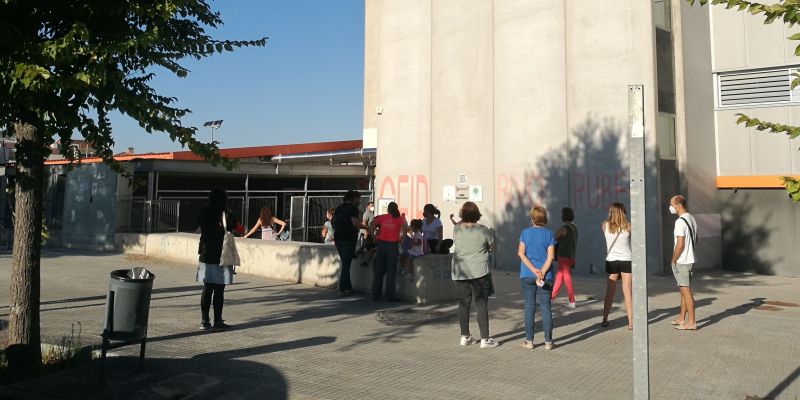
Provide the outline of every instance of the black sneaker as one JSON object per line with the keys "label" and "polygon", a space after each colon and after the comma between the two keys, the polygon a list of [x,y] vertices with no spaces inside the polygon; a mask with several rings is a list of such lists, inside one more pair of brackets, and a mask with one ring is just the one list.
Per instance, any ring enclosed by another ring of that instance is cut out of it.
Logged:
{"label": "black sneaker", "polygon": [[228,330],[232,329],[232,326],[225,323],[223,322],[225,321],[214,322],[213,328],[216,330]]}
{"label": "black sneaker", "polygon": [[212,328],[212,325],[208,322],[201,322],[199,329],[203,331],[208,330]]}

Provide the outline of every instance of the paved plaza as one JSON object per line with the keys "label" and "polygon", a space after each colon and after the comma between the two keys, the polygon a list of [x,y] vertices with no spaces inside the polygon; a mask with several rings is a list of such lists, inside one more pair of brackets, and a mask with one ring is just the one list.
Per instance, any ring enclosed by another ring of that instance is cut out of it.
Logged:
{"label": "paved plaza", "polygon": [[[99,344],[109,270],[144,265],[156,274],[150,317],[148,356],[144,373],[135,372],[138,346],[119,349],[109,363],[107,384],[97,385],[98,363],[0,389],[0,398],[43,399],[449,399],[623,399],[632,398],[632,338],[617,303],[608,329],[599,327],[605,283],[603,276],[576,276],[578,309],[567,309],[565,297],[560,297],[554,306],[556,349],[525,351],[517,345],[523,336],[521,295],[514,272],[495,271],[496,295],[490,302],[492,335],[503,343],[498,349],[463,348],[458,345],[459,334],[454,304],[417,305],[373,302],[365,297],[339,299],[335,290],[275,281],[239,274],[226,292],[225,320],[237,327],[231,332],[198,332],[200,286],[194,282],[194,266],[116,254],[68,250],[48,250],[42,260],[42,329],[45,340],[55,343],[79,320],[84,344]],[[723,273],[697,274],[698,332],[676,332],[669,323],[677,311],[672,277],[650,277],[650,356],[653,399],[797,399],[800,394],[800,279]],[[0,263],[0,321],[7,324],[10,254],[1,254]],[[534,342],[543,343],[540,332]]]}

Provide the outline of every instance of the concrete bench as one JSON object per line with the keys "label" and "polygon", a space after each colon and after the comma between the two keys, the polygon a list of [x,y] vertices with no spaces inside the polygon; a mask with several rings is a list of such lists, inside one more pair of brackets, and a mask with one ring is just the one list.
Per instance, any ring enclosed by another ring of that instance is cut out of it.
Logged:
{"label": "concrete bench", "polygon": [[[399,298],[420,303],[451,301],[456,298],[455,287],[451,278],[451,254],[430,254],[416,258],[413,262],[414,274],[414,280],[410,283],[400,276],[396,281],[396,293]],[[355,290],[364,293],[371,293],[372,277],[372,266],[362,267],[365,257],[361,257],[353,263],[351,270],[351,279]]]}
{"label": "concrete bench", "polygon": [[[311,243],[237,238],[236,241],[242,264],[236,268],[238,272],[274,279],[323,287],[337,287],[341,264],[335,246]],[[414,282],[407,282],[403,279],[397,279],[397,295],[406,300],[421,303],[455,300],[454,286],[450,276],[451,255],[437,255],[421,256],[414,261],[415,278]],[[115,243],[118,251],[191,264],[196,264],[199,260],[197,254],[199,235],[188,233],[139,234],[132,233],[117,233]],[[360,266],[365,260],[363,256],[354,261],[351,270],[351,279],[356,290],[363,293],[371,293],[372,268]]]}

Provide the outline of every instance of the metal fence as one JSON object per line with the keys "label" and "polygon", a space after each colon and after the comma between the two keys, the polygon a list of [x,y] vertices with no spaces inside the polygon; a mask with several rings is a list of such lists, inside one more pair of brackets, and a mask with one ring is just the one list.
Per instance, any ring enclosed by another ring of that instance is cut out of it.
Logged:
{"label": "metal fence", "polygon": [[342,203],[341,196],[309,196],[308,200],[306,216],[306,222],[308,234],[306,240],[310,242],[315,242],[322,243],[324,238],[320,235],[324,224],[327,220],[326,213],[329,208],[335,208]]}
{"label": "metal fence", "polygon": [[[326,193],[311,196],[292,193],[261,193],[256,196],[245,197],[233,196],[228,198],[228,208],[240,219],[240,223],[247,229],[251,228],[257,221],[262,207],[270,207],[274,215],[282,217],[289,225],[287,229],[292,241],[323,242],[321,231],[326,219],[327,208],[335,208],[341,204],[341,194]],[[171,196],[149,201],[142,199],[123,201],[118,204],[118,231],[133,232],[196,232],[198,228],[196,218],[197,214],[208,202],[207,196]],[[364,198],[370,197],[368,192]]]}
{"label": "metal fence", "polygon": [[146,233],[165,232],[175,232],[179,231],[180,212],[181,206],[180,201],[174,200],[165,200],[133,200],[121,201],[118,203],[117,222],[117,230],[125,232],[142,232]]}

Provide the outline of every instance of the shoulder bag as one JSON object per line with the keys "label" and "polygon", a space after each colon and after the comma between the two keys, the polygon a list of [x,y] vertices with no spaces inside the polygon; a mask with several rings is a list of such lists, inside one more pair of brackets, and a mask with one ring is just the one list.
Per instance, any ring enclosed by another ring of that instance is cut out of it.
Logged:
{"label": "shoulder bag", "polygon": [[680,219],[684,221],[685,225],[686,224],[690,234],[690,237],[693,247],[696,247],[696,243],[697,239],[695,235],[691,225],[684,217],[680,217]]}
{"label": "shoulder bag", "polygon": [[232,232],[228,231],[225,211],[222,215],[222,220],[224,231],[223,243],[220,261],[220,266],[236,266],[240,265],[240,257],[236,247],[235,238]]}

